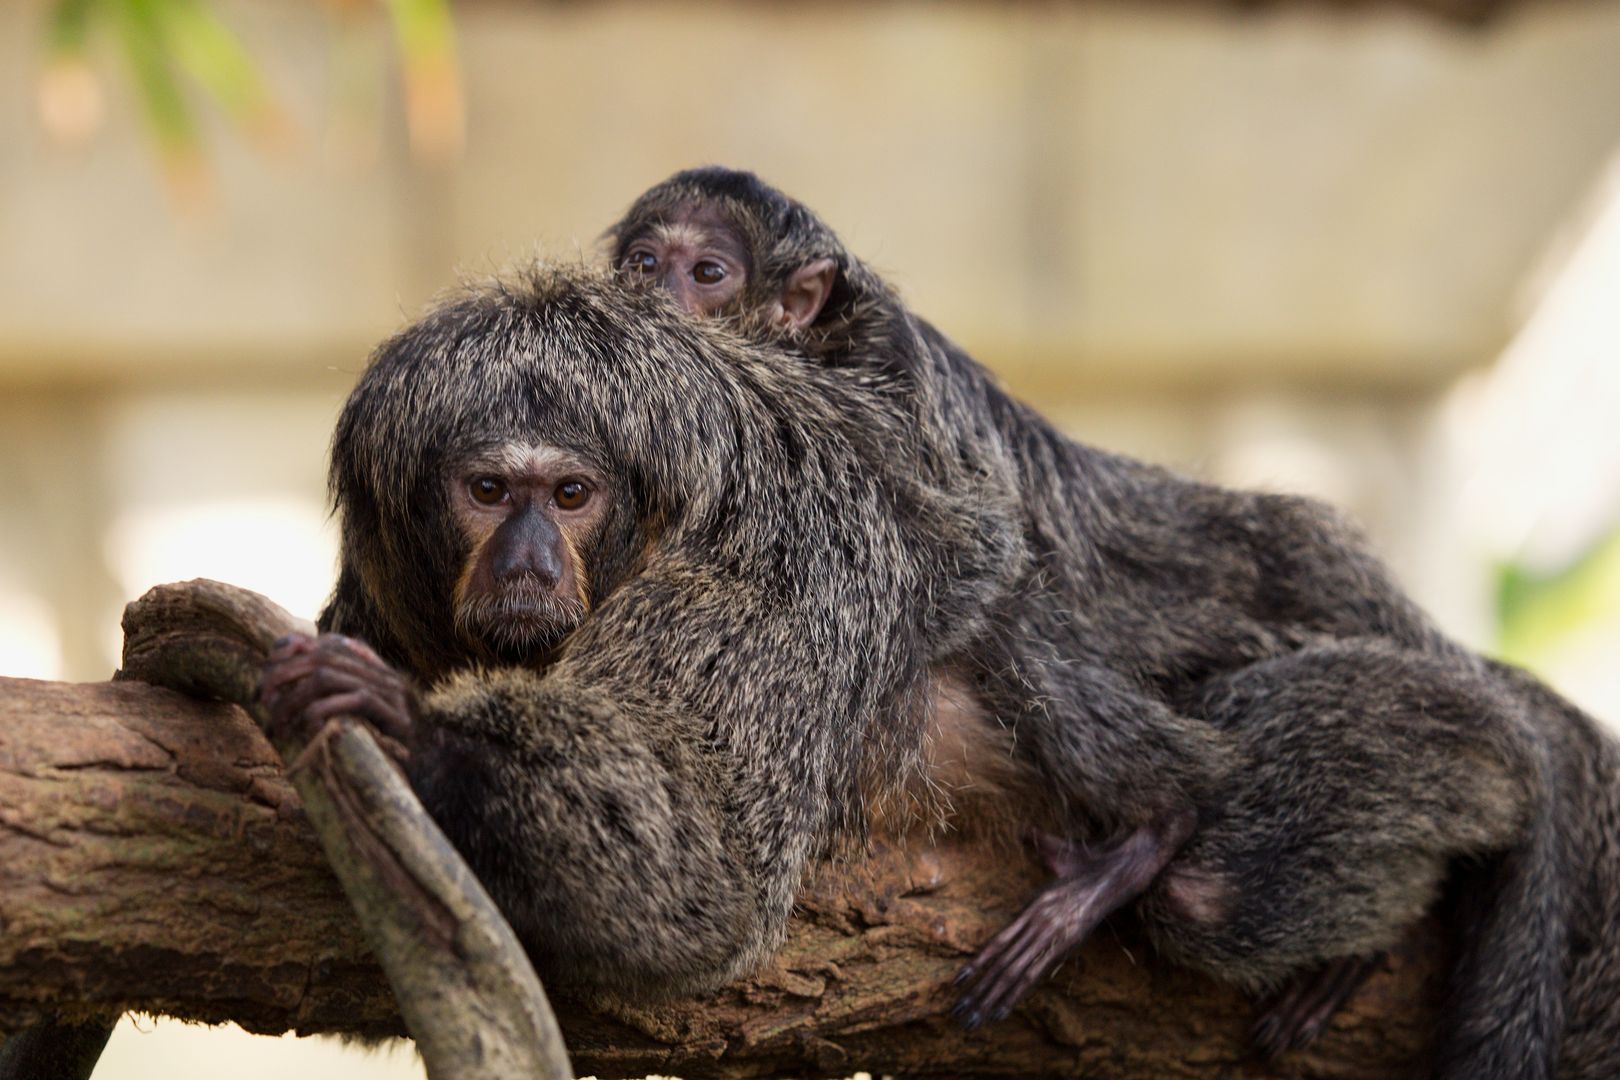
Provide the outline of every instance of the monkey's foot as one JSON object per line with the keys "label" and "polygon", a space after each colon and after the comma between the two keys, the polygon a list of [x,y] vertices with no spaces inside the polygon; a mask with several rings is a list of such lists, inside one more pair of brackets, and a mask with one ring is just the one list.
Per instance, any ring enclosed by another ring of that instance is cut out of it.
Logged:
{"label": "monkey's foot", "polygon": [[1123,840],[1096,852],[1076,845],[1055,849],[1050,838],[1042,855],[1054,869],[1069,870],[1041,891],[1010,925],[997,934],[959,973],[955,983],[967,986],[952,1013],[969,1029],[1005,1018],[1022,998],[1057,966],[1066,954],[1085,939],[1105,917],[1142,893],[1191,833],[1191,814],[1180,814],[1133,832]]}
{"label": "monkey's foot", "polygon": [[1296,978],[1262,1011],[1251,1032],[1251,1040],[1257,1050],[1268,1059],[1308,1046],[1321,1034],[1334,1014],[1382,963],[1384,953],[1371,955],[1341,958]]}

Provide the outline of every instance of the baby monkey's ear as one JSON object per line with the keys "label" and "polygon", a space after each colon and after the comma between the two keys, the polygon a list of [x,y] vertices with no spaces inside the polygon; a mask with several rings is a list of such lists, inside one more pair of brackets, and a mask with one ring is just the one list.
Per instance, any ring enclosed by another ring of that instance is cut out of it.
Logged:
{"label": "baby monkey's ear", "polygon": [[778,301],[779,311],[777,316],[779,323],[800,331],[812,324],[819,315],[829,297],[837,272],[835,261],[827,257],[812,261],[798,268],[788,277]]}

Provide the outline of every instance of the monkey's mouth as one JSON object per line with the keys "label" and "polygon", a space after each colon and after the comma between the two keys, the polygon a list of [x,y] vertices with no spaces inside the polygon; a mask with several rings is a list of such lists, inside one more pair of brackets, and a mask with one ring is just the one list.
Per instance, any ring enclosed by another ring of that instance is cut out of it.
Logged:
{"label": "monkey's mouth", "polygon": [[456,609],[456,627],[466,638],[485,647],[499,659],[514,662],[535,660],[554,649],[581,621],[585,613],[584,604],[575,598],[558,596],[547,590],[519,585],[499,592],[466,599]]}

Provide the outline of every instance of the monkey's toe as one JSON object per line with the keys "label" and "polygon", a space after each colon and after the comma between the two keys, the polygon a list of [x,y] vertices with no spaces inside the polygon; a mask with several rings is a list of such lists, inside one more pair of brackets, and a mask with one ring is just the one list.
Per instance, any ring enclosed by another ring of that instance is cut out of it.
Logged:
{"label": "monkey's toe", "polygon": [[1072,930],[1065,919],[1055,918],[1038,902],[1031,905],[1011,924],[992,939],[957,975],[955,984],[965,987],[952,1013],[970,1031],[986,1023],[1004,1020],[1021,999],[1051,971],[1074,943]]}

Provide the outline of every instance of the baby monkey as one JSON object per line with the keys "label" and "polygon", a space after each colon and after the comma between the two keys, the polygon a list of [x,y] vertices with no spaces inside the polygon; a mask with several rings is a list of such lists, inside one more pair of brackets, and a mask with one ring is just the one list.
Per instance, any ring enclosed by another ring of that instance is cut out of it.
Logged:
{"label": "baby monkey", "polygon": [[[1582,858],[1612,862],[1599,819],[1616,805],[1614,748],[1589,719],[1521,675],[1493,666],[1444,638],[1333,511],[1308,500],[1221,490],[1067,440],[928,323],[918,318],[805,207],[747,173],[709,166],[681,173],[645,192],[607,233],[617,274],[666,289],[689,314],[733,320],[745,336],[784,339],[817,363],[909,403],[919,441],[894,449],[915,459],[922,482],[948,489],[988,476],[1015,500],[1029,561],[1023,578],[990,605],[989,631],[930,656],[936,687],[929,739],[955,738],[977,722],[968,768],[987,767],[1029,824],[1056,879],[963,969],[959,1014],[970,1026],[1002,1018],[1110,913],[1133,903],[1161,952],[1255,990],[1289,985],[1255,1027],[1258,1047],[1273,1054],[1308,1044],[1459,865],[1476,868],[1483,881],[1456,915],[1465,924],[1437,1057],[1443,1078],[1548,1077],[1565,1041],[1562,1076],[1603,1076],[1614,981],[1567,958],[1571,911],[1615,911],[1610,871],[1578,908],[1569,906],[1573,875],[1557,835],[1581,834]],[[1589,942],[1607,936],[1606,915],[1582,916],[1574,932]]]}
{"label": "baby monkey", "polygon": [[[693,199],[656,211],[639,203],[613,231],[613,266],[627,278],[648,282],[668,291],[687,312],[700,316],[742,318],[788,332],[808,330],[821,316],[839,278],[839,264],[832,251],[819,256],[793,245],[782,251],[782,240],[799,232],[792,220],[770,221],[726,212],[719,203]],[[737,174],[736,196],[747,197],[748,174]],[[718,177],[717,192],[725,192],[730,177]]]}

